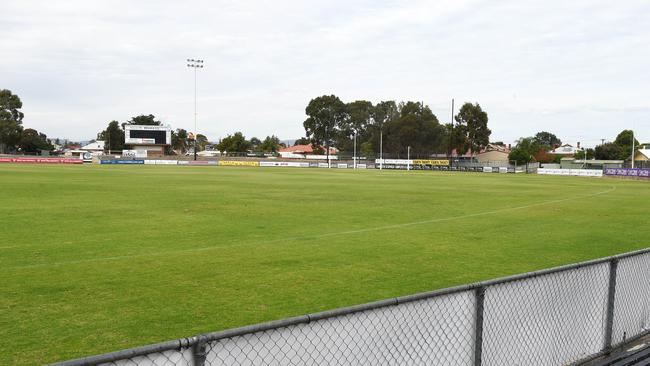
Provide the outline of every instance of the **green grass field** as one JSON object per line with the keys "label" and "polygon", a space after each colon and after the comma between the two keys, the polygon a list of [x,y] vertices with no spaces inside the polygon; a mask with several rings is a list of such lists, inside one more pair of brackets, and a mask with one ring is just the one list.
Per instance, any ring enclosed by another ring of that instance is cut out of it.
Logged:
{"label": "green grass field", "polygon": [[646,182],[583,178],[469,173],[329,170],[323,169],[134,166],[66,166],[0,165],[0,278],[0,364],[42,364],[223,329],[477,281],[611,255],[649,246],[648,208],[650,185]]}

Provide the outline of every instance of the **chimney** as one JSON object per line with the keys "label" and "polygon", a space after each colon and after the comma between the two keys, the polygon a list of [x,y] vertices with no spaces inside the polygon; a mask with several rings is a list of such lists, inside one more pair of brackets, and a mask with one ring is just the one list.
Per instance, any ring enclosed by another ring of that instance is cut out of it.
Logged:
{"label": "chimney", "polygon": [[577,142],[577,148],[580,149],[580,144],[581,146],[580,142]]}

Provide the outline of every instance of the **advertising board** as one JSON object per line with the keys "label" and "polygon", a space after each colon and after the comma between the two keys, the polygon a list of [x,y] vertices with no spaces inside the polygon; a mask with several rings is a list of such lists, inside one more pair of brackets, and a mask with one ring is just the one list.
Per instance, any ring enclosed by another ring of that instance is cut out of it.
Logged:
{"label": "advertising board", "polygon": [[260,166],[259,162],[255,161],[227,161],[223,160],[225,161],[219,161],[218,164],[220,166],[243,166],[256,167]]}
{"label": "advertising board", "polygon": [[610,176],[633,177],[646,178],[650,178],[650,169],[641,169],[619,168],[606,168],[605,171],[605,175]]}
{"label": "advertising board", "polygon": [[442,166],[448,166],[449,164],[449,160],[430,160],[416,159],[418,160],[413,160],[413,165],[423,165]]}
{"label": "advertising board", "polygon": [[600,170],[592,169],[551,169],[541,168],[537,170],[537,174],[544,175],[551,175],[572,176],[595,177],[602,177],[604,173]]}
{"label": "advertising board", "polygon": [[83,160],[76,158],[50,158],[28,157],[19,157],[15,158],[11,157],[0,157],[0,163],[20,163],[43,164],[82,164]]}
{"label": "advertising board", "polygon": [[118,159],[116,160],[100,160],[100,164],[113,164],[113,165],[117,164],[124,165],[134,165],[145,164],[145,160],[124,160]]}
{"label": "advertising board", "polygon": [[293,162],[273,161],[261,161],[260,163],[259,161],[259,166],[264,167],[295,167],[306,168],[310,166],[311,165],[307,162]]}

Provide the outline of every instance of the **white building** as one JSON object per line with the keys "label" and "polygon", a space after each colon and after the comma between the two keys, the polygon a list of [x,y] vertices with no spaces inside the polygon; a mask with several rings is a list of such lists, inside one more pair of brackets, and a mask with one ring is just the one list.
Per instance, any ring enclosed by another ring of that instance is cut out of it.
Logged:
{"label": "white building", "polygon": [[556,155],[566,156],[570,157],[574,156],[577,152],[581,152],[582,151],[580,148],[579,143],[577,148],[569,144],[565,144],[550,151],[549,154]]}

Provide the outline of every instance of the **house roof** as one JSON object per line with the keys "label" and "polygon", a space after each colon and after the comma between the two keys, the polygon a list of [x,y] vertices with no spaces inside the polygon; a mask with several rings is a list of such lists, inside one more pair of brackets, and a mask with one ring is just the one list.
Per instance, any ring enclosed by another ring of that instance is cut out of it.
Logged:
{"label": "house roof", "polygon": [[482,154],[495,151],[504,153],[509,154],[511,150],[506,146],[492,144],[488,144],[487,146],[482,149],[477,153],[472,151],[471,147],[465,154],[459,155],[457,149],[452,150],[452,157],[461,157],[470,158]]}
{"label": "house roof", "polygon": [[[278,151],[281,152],[287,152],[299,154],[313,154],[314,152],[312,145],[308,144],[304,145],[299,145],[283,148]],[[329,149],[330,150],[330,154],[335,154],[339,151],[331,146]]]}
{"label": "house roof", "polygon": [[80,148],[82,150],[104,150],[104,141],[99,140],[94,142],[93,142],[86,145]]}
{"label": "house roof", "polygon": [[650,159],[650,149],[639,149],[638,151],[637,149],[637,154],[641,154],[645,156],[648,159]]}
{"label": "house roof", "polygon": [[581,151],[569,144],[565,144],[552,150],[553,151],[549,151],[549,154],[562,155],[574,155],[577,151]]}

